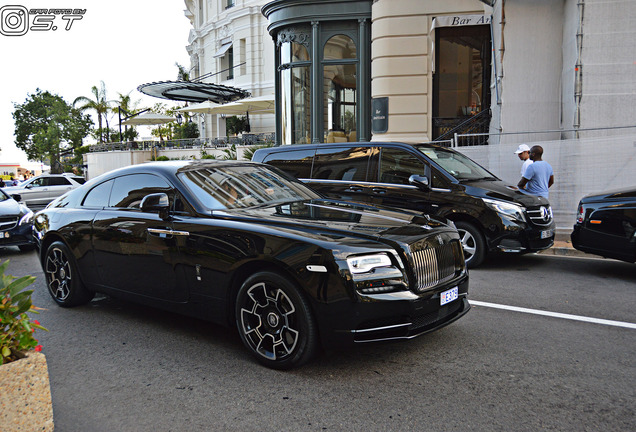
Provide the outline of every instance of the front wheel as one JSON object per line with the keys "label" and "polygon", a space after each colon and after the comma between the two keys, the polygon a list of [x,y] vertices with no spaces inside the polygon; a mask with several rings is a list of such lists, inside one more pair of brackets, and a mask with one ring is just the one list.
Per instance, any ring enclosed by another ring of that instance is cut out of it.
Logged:
{"label": "front wheel", "polygon": [[242,285],[237,295],[236,308],[236,324],[243,343],[261,363],[269,367],[283,370],[302,365],[313,357],[318,345],[317,329],[308,303],[292,282],[277,273],[267,272],[259,272],[248,278]]}
{"label": "front wheel", "polygon": [[58,241],[51,244],[47,250],[44,259],[44,268],[47,286],[50,294],[53,299],[59,306],[66,307],[76,306],[87,303],[94,297],[94,292],[88,291],[84,286],[79,276],[76,263],[71,251],[64,243]]}
{"label": "front wheel", "polygon": [[480,265],[486,257],[486,243],[481,231],[469,222],[454,222],[459,233],[466,263],[469,268],[474,268]]}

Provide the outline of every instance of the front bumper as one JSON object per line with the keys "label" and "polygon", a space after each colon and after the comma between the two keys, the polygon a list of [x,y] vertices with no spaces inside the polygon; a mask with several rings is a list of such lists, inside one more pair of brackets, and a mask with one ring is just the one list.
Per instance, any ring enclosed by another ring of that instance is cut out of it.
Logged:
{"label": "front bumper", "polygon": [[22,224],[24,225],[19,225],[11,229],[7,230],[0,231],[0,247],[17,246],[28,246],[35,245],[34,239],[32,233],[32,224]]}
{"label": "front bumper", "polygon": [[488,239],[489,246],[491,250],[497,249],[504,252],[528,253],[541,251],[549,248],[553,246],[555,239],[555,223],[553,222],[548,225],[543,226],[533,225],[526,223],[517,223],[510,221],[505,221],[501,230],[499,230],[499,234]]}
{"label": "front bumper", "polygon": [[[455,321],[467,313],[471,307],[467,299],[469,282],[467,272],[461,279],[450,284],[439,286],[432,290],[420,294],[416,294],[410,291],[403,291],[392,293],[368,295],[359,295],[360,301],[353,303],[345,310],[339,308],[342,313],[338,318],[326,319],[321,326],[321,332],[323,336],[323,345],[331,347],[345,346],[356,343],[360,343],[410,339],[438,329]],[[458,287],[458,298],[440,307],[440,294],[454,287]]]}

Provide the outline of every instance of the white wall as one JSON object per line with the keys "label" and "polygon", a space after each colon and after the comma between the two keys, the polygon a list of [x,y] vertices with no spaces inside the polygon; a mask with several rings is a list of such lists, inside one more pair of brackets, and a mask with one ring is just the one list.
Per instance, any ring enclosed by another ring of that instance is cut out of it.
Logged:
{"label": "white wall", "polygon": [[[585,195],[615,188],[636,186],[636,132],[629,135],[605,137],[533,142],[525,141],[529,146],[537,144],[544,148],[544,158],[554,169],[555,183],[550,189],[549,200],[553,208],[558,232],[567,233],[572,231],[579,200]],[[456,148],[461,152],[477,162],[506,182],[516,186],[520,178],[521,162],[515,153],[517,143],[506,144]],[[611,151],[603,151],[599,149],[611,149]]]}

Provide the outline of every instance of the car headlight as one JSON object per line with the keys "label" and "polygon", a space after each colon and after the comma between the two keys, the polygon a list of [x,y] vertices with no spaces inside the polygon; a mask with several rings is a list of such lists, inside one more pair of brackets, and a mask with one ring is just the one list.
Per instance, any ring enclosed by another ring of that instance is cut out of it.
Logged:
{"label": "car headlight", "polygon": [[501,216],[510,219],[526,222],[526,220],[523,209],[525,208],[520,205],[497,200],[493,200],[485,198],[482,199],[486,205],[495,211]]}
{"label": "car headlight", "polygon": [[32,224],[34,213],[31,211],[30,211],[23,216],[22,217],[19,222],[19,225],[28,224]]}
{"label": "car headlight", "polygon": [[372,270],[379,267],[383,267],[392,266],[392,262],[388,255],[384,254],[374,254],[370,255],[355,256],[347,258],[347,263],[351,273],[357,274],[370,272]]}

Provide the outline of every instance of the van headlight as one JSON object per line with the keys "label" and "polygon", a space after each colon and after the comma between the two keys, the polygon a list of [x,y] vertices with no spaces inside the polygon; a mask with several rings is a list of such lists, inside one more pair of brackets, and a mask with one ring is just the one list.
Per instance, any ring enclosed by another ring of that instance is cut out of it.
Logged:
{"label": "van headlight", "polygon": [[518,220],[526,223],[526,219],[524,213],[524,207],[520,205],[512,203],[497,200],[493,200],[485,198],[482,199],[486,205],[498,213],[502,217],[513,220]]}
{"label": "van headlight", "polygon": [[347,258],[347,263],[350,271],[354,274],[366,273],[371,271],[376,268],[392,266],[393,265],[389,256],[385,254],[371,254],[367,255],[355,256]]}

